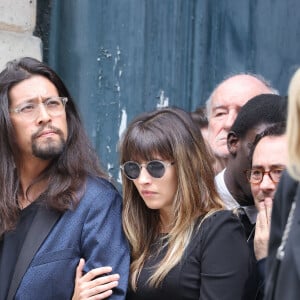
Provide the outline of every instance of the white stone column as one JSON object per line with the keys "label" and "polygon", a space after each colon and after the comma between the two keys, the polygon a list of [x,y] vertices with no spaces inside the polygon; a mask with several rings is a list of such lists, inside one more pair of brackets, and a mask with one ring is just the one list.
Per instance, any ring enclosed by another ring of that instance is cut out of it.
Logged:
{"label": "white stone column", "polygon": [[0,71],[4,68],[7,61],[25,56],[29,56],[34,57],[40,60],[42,59],[42,44],[41,39],[33,36],[33,32],[35,28],[36,20],[36,14],[37,0],[0,0]]}

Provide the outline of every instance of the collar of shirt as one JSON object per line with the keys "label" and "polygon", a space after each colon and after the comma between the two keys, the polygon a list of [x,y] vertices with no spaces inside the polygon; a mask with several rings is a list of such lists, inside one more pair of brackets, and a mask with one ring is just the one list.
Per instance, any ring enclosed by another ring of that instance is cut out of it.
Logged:
{"label": "collar of shirt", "polygon": [[226,168],[225,169],[215,176],[215,182],[220,196],[227,210],[235,210],[241,208],[242,208],[245,213],[247,216],[251,224],[255,224],[256,223],[257,211],[256,207],[254,205],[250,206],[240,206],[240,205],[233,197],[229,191],[225,183],[224,176],[224,175]]}
{"label": "collar of shirt", "polygon": [[253,206],[241,206],[242,210],[243,209],[251,223],[251,224],[255,224],[256,222],[257,214],[257,210],[255,206],[256,205],[251,205]]}

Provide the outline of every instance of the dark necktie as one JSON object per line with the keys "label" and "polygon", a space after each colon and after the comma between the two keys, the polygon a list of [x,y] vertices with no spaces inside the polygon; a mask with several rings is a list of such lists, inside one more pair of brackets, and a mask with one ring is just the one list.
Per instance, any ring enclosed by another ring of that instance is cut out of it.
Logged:
{"label": "dark necktie", "polygon": [[255,224],[251,224],[251,223],[245,211],[241,206],[239,209],[238,207],[238,215],[243,225],[245,232],[245,233],[247,240],[249,239],[252,234]]}

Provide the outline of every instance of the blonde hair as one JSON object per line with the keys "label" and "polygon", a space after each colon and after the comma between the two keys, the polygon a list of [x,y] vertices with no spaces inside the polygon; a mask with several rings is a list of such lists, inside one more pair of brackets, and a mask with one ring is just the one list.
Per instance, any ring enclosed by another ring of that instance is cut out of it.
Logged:
{"label": "blonde hair", "polygon": [[179,263],[190,240],[200,217],[204,218],[213,212],[222,209],[223,205],[217,193],[214,183],[214,175],[210,161],[210,155],[206,148],[205,143],[200,132],[188,113],[178,108],[166,108],[141,115],[130,124],[121,141],[120,149],[121,157],[121,164],[129,160],[144,161],[149,161],[159,156],[164,160],[173,161],[178,179],[178,188],[173,204],[174,217],[169,233],[163,238],[159,238],[161,222],[158,210],[152,210],[147,207],[138,192],[133,182],[123,175],[123,223],[125,232],[130,243],[132,258],[130,273],[130,283],[133,289],[137,288],[138,277],[146,260],[153,254],[150,250],[151,246],[154,242],[160,241],[160,250],[166,246],[166,253],[158,265],[154,267],[153,273],[148,282],[150,286],[158,286],[173,267]]}
{"label": "blonde hair", "polygon": [[288,151],[288,170],[291,176],[297,180],[300,180],[300,132],[299,128],[300,120],[300,69],[298,69],[293,76],[290,82],[288,92],[288,108],[287,129]]}

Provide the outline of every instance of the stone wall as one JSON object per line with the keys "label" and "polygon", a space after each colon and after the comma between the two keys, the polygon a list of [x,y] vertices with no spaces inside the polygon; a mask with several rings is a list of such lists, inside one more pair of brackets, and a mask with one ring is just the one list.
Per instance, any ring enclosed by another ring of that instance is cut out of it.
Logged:
{"label": "stone wall", "polygon": [[41,40],[33,35],[36,23],[36,18],[37,0],[0,0],[0,71],[4,68],[7,61],[24,56],[30,56],[42,60],[42,45]]}

